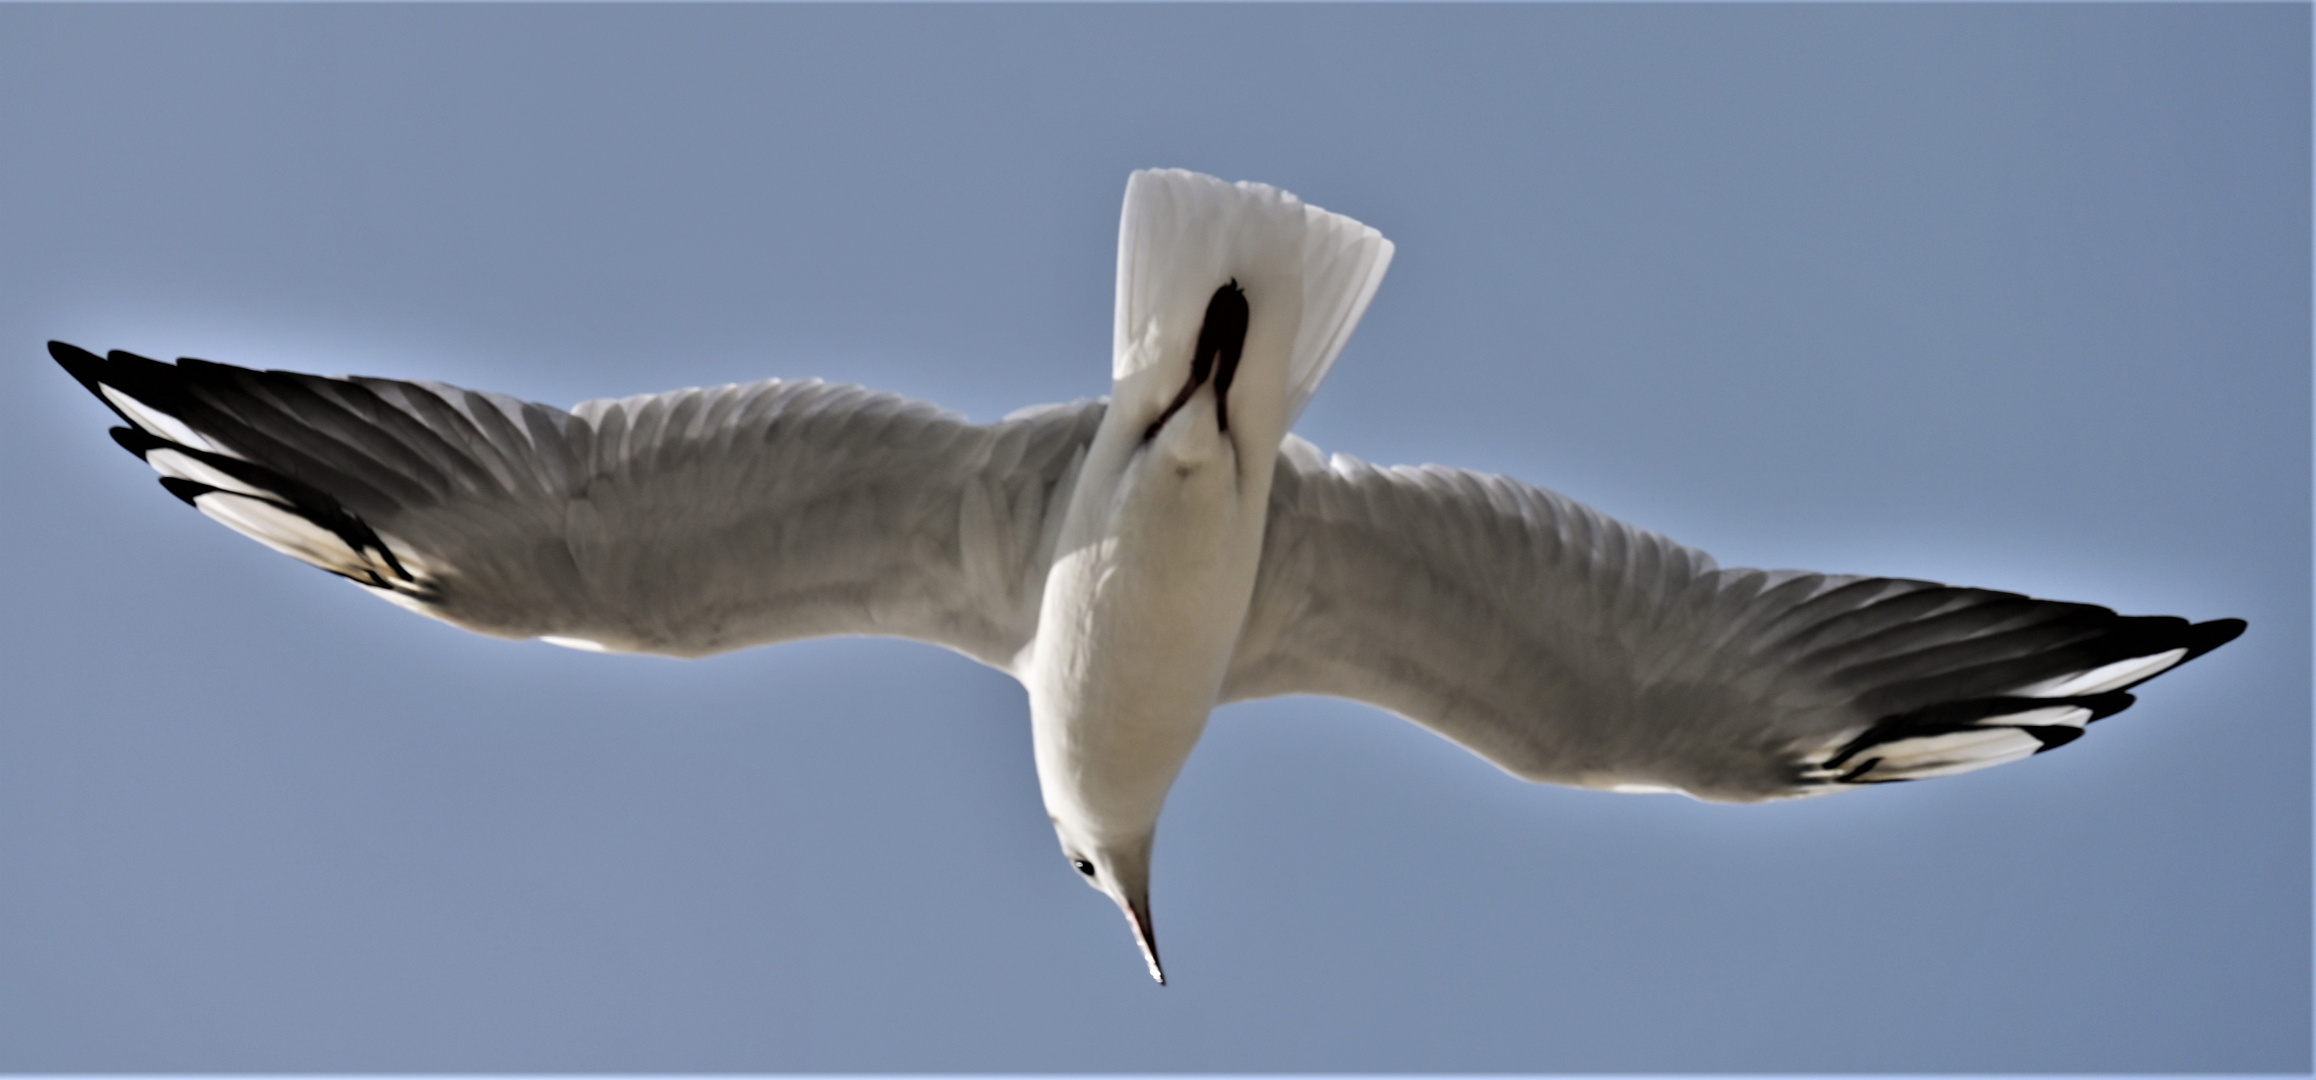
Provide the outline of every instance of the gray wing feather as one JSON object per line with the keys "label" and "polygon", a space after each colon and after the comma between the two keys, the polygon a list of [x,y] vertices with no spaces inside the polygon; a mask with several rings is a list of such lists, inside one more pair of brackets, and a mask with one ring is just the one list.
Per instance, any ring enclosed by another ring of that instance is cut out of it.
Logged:
{"label": "gray wing feather", "polygon": [[228,525],[421,612],[488,635],[552,638],[611,650],[693,655],[822,634],[880,634],[932,641],[1006,670],[1031,637],[1059,505],[1104,408],[1098,401],[1043,408],[983,426],[924,403],[848,385],[780,380],[584,403],[570,411],[440,384],[257,371],[193,360],[168,365],[117,351],[104,358],[56,344],[57,359],[133,424],[115,437],[163,472],[171,491]]}
{"label": "gray wing feather", "polygon": [[1900,579],[1720,568],[1705,553],[1615,521],[1569,499],[1512,480],[1433,466],[1378,468],[1291,440],[1277,469],[1260,578],[1224,692],[1228,701],[1307,692],[1369,702],[1411,718],[1524,778],[1594,787],[1680,790],[1705,798],[1743,802],[1966,771],[2058,746],[2131,702],[2121,690],[2235,637],[2242,622],[2122,617],[2104,608]]}

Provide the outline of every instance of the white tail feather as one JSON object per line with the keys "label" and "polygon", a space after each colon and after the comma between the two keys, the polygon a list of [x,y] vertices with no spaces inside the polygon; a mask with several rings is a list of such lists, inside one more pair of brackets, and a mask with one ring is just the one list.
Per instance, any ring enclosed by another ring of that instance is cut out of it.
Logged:
{"label": "white tail feather", "polygon": [[[1290,425],[1324,377],[1366,309],[1391,261],[1394,246],[1372,227],[1307,204],[1277,188],[1250,182],[1228,183],[1213,177],[1178,169],[1138,171],[1130,178],[1121,221],[1113,375],[1119,381],[1154,363],[1170,346],[1191,344],[1159,339],[1166,332],[1195,334],[1214,290],[1226,280],[1280,282],[1298,295],[1285,298],[1300,306],[1286,377],[1286,421]],[[1252,297],[1257,304],[1278,303],[1279,297]]]}

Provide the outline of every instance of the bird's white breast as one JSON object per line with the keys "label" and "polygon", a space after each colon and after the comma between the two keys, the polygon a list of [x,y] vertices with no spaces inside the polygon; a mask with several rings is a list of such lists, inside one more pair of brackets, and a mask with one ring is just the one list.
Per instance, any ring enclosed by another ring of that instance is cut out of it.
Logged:
{"label": "bird's white breast", "polygon": [[1035,654],[1028,676],[1039,773],[1050,812],[1102,828],[1137,831],[1148,828],[1212,709],[1247,607],[1260,554],[1264,514],[1276,446],[1241,448],[1218,429],[1212,391],[1201,391],[1150,440],[1127,418],[1097,434],[1045,588]]}

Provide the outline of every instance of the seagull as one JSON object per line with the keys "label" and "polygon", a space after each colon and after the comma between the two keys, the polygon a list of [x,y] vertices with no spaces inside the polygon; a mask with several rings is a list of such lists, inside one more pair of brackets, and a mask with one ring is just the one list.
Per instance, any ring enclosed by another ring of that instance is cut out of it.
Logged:
{"label": "seagull", "polygon": [[1164,984],[1149,905],[1154,834],[1168,792],[1217,704],[1296,693],[1348,698],[1398,713],[1527,781],[1748,803],[1970,772],[2060,747],[2134,702],[2130,688],[2236,638],[2244,621],[2122,616],[2103,607],[1900,578],[1721,568],[1707,555],[1522,482],[1439,466],[1381,468],[1321,451],[1289,431],[1374,297],[1395,249],[1377,230],[1271,187],[1174,169],[1132,173],[1121,219],[1110,396],[1028,408],[984,426],[928,404],[855,386],[783,379],[581,403],[570,411],[438,383],[303,374],[49,345],[53,358],[124,421],[111,436],[157,472],[169,493],[235,531],[410,610],[482,634],[596,651],[692,657],[820,635],[892,635],[946,646],[1025,684],[1041,795],[1068,865],[1123,911],[1152,977]]}

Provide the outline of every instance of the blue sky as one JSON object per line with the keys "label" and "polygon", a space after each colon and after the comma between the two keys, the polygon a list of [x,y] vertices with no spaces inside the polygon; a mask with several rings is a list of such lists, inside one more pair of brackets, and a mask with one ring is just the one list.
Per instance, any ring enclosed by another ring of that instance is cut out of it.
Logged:
{"label": "blue sky", "polygon": [[[19,1070],[1886,1070],[2305,1071],[2309,1066],[2309,22],[2305,6],[1662,6],[1616,7],[102,7],[0,6],[0,331],[19,361],[6,368],[0,749],[0,1068]],[[759,378],[821,376],[917,395],[980,418],[1105,391],[1116,216],[1126,172],[1158,164],[1268,181],[1381,228],[1400,253],[1365,323],[1297,430],[1331,451],[1507,472],[1746,565],[1910,575],[2192,618],[2248,618],[2246,638],[2146,688],[2139,706],[2056,755],[1950,780],[1750,809],[1526,786],[1395,717],[1344,703],[1295,698],[1222,710],[1161,823],[1154,907],[1174,986],[1150,986],[1113,909],[1072,879],[1038,805],[1020,688],[954,655],[901,641],[823,641],[681,664],[479,639],[405,614],[199,519],[103,437],[108,416],[41,355],[44,339],[274,367],[437,379],[552,402]]]}

